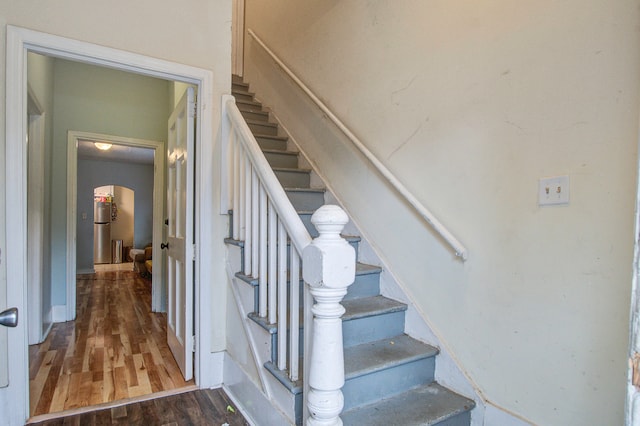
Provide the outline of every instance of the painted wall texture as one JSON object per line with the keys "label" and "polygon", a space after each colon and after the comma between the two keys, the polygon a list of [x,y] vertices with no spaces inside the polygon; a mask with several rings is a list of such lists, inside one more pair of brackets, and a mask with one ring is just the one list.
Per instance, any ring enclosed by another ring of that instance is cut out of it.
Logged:
{"label": "painted wall texture", "polygon": [[[215,101],[221,98],[222,93],[230,93],[231,11],[231,1],[186,0],[176,7],[175,2],[144,0],[133,2],[117,0],[108,3],[65,0],[54,3],[44,3],[33,0],[18,1],[10,0],[0,0],[0,90],[0,99],[5,99],[6,63],[6,25],[13,25],[104,46],[209,70],[214,76],[210,93]],[[226,217],[216,215],[211,218],[212,239],[217,242],[211,259],[201,260],[213,265],[217,275],[208,277],[220,297],[212,302],[211,321],[222,326],[215,328],[212,337],[212,351],[224,349],[225,309],[224,239],[226,226]],[[206,142],[219,146],[220,103],[216,102],[205,109],[212,119],[215,140]],[[4,164],[5,128],[4,102],[0,114],[0,163]],[[203,201],[211,205],[212,211],[219,211],[217,196]],[[0,197],[4,198],[5,182],[0,179]],[[0,226],[0,241],[5,241],[4,226]],[[4,263],[0,263],[0,274],[5,275]],[[5,223],[4,212],[0,212],[0,223]],[[63,234],[66,225],[62,224],[59,229]],[[211,158],[212,163],[217,164],[219,158]],[[53,271],[59,277],[63,271]],[[162,103],[163,107],[168,106],[169,101]],[[53,303],[65,303],[56,299]]]}
{"label": "painted wall texture", "polygon": [[[260,48],[247,37],[244,74],[254,89],[275,111],[317,165],[359,226],[487,400],[536,424],[623,424],[637,164],[640,59],[639,40],[640,11],[637,1],[435,1],[365,2],[247,0],[246,27],[255,31],[377,156],[469,249],[469,260],[462,264],[368,165],[315,110],[292,92],[291,83],[279,76]],[[570,175],[570,205],[544,208],[536,204],[539,177]]]}

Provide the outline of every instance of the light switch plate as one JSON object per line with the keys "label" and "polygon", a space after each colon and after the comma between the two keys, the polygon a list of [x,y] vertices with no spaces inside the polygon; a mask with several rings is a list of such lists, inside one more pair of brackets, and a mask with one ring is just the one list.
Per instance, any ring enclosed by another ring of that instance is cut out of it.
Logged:
{"label": "light switch plate", "polygon": [[570,192],[569,179],[569,175],[559,176],[539,179],[538,203],[540,206],[569,204],[569,196]]}

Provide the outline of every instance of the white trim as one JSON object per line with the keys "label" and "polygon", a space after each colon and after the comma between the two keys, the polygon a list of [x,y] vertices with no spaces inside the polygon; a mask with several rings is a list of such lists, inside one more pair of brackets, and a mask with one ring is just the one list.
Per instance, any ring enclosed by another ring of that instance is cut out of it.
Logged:
{"label": "white trim", "polygon": [[[77,146],[79,140],[92,141],[107,141],[112,144],[153,149],[155,153],[154,158],[153,216],[152,245],[153,252],[160,253],[160,244],[163,238],[164,198],[164,171],[165,155],[163,142],[87,132],[74,131],[70,130],[68,134],[67,155],[67,291],[67,320],[73,320],[76,314],[75,310],[76,302],[76,274],[81,273],[75,269],[77,265],[76,250],[77,204]],[[164,268],[164,256],[155,256],[154,261],[158,266],[153,268],[152,277],[152,311],[159,312],[163,310],[162,301],[162,289],[164,285],[162,278],[162,272]]]}
{"label": "white trim", "polygon": [[53,305],[51,311],[52,322],[55,323],[63,322],[67,321],[67,306],[63,305]]}
{"label": "white trim", "polygon": [[28,267],[29,323],[29,344],[38,344],[44,340],[43,327],[44,321],[43,314],[43,259],[44,229],[43,211],[44,201],[44,161],[45,115],[42,107],[32,88],[28,85],[27,129],[28,135],[28,189],[27,216],[28,236],[27,249],[29,262]]}
{"label": "white trim", "polygon": [[[199,88],[198,117],[196,133],[197,169],[196,184],[196,243],[199,251],[196,259],[194,287],[197,295],[196,312],[196,331],[195,378],[198,386],[207,387],[215,380],[215,372],[209,362],[213,325],[209,316],[210,302],[212,298],[211,283],[207,280],[204,285],[200,285],[200,277],[212,277],[212,229],[211,220],[199,220],[213,216],[212,202],[217,178],[213,173],[213,115],[209,110],[213,104],[213,73],[209,70],[198,68],[13,26],[7,24],[6,51],[6,98],[5,179],[12,184],[6,186],[6,246],[13,249],[3,251],[6,255],[7,282],[14,284],[7,287],[7,303],[20,309],[23,315],[27,313],[26,294],[26,148],[23,142],[26,129],[26,56],[28,51],[96,65],[106,66],[124,71],[194,84]],[[29,414],[28,359],[26,324],[23,322],[9,332],[9,372],[10,388],[0,389],[0,410],[4,413],[3,421],[10,425],[24,424]]]}

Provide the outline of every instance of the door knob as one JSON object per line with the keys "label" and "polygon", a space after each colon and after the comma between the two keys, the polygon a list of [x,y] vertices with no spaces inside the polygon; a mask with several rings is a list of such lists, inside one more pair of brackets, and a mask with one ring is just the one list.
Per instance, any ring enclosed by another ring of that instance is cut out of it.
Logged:
{"label": "door knob", "polygon": [[16,327],[18,323],[18,309],[14,307],[6,310],[0,313],[0,325],[8,327]]}
{"label": "door knob", "polygon": [[166,243],[161,243],[161,249],[166,249],[164,248],[168,249],[169,248],[169,244],[168,242]]}

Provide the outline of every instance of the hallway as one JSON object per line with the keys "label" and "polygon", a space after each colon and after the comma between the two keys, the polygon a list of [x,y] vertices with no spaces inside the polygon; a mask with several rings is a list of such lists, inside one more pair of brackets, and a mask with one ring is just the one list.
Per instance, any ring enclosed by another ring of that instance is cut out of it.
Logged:
{"label": "hallway", "polygon": [[30,415],[34,416],[181,388],[195,384],[193,380],[185,382],[166,342],[166,313],[151,313],[151,281],[141,277],[123,264],[114,270],[77,276],[77,321],[54,324],[49,336],[42,344],[29,346]]}

